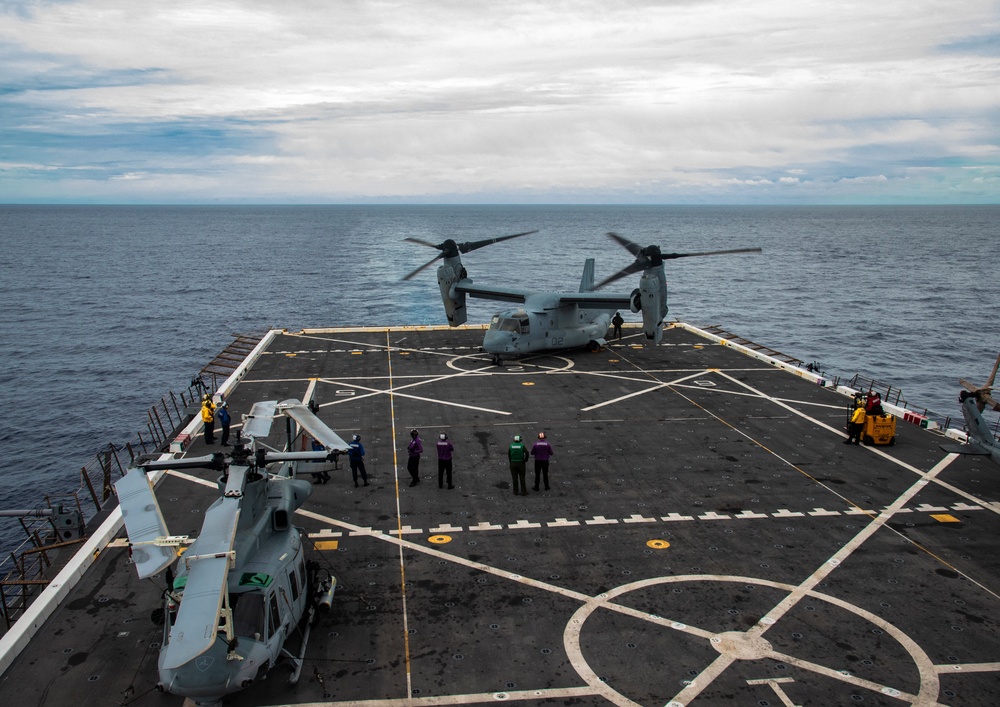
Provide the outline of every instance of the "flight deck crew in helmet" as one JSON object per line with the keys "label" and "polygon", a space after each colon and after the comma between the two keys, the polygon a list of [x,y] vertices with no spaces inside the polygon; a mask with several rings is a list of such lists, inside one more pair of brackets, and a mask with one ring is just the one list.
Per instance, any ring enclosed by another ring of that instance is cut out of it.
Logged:
{"label": "flight deck crew in helmet", "polygon": [[420,458],[423,452],[422,440],[420,439],[418,430],[414,429],[410,431],[411,440],[408,445],[408,454],[407,469],[411,476],[411,481],[410,486],[414,486],[419,483],[419,466]]}
{"label": "flight deck crew in helmet", "polygon": [[520,435],[515,435],[511,444],[508,449],[508,456],[512,479],[513,491],[514,495],[528,495],[526,485],[525,474],[526,476],[526,463],[529,456],[528,450],[522,442]]}
{"label": "flight deck crew in helmet", "polygon": [[439,488],[443,488],[445,475],[447,474],[448,489],[453,489],[452,464],[452,458],[454,447],[448,438],[446,433],[440,433],[436,446],[438,458],[438,466]]}
{"label": "flight deck crew in helmet", "polygon": [[204,394],[201,410],[201,418],[204,424],[204,439],[206,444],[211,445],[215,445],[214,430],[215,410],[216,408],[209,394]]}
{"label": "flight deck crew in helmet", "polygon": [[363,459],[365,452],[364,448],[361,442],[361,435],[355,434],[348,446],[348,455],[354,483],[355,487],[358,487],[358,477],[359,471],[365,487],[369,484]]}
{"label": "flight deck crew in helmet", "polygon": [[538,440],[533,445],[531,449],[531,454],[534,459],[534,490],[538,492],[539,488],[540,476],[544,481],[544,486],[545,490],[550,490],[548,473],[549,465],[549,460],[553,455],[553,449],[551,445],[547,440],[544,432],[538,432]]}

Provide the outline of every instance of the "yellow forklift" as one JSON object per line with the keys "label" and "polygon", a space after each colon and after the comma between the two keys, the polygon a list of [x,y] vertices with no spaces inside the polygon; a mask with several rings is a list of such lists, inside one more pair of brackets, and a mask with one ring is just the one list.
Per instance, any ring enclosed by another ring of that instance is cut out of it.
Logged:
{"label": "yellow forklift", "polygon": [[890,446],[895,444],[896,421],[895,416],[885,413],[881,404],[881,397],[879,393],[869,393],[864,402],[867,412],[860,440],[867,446]]}

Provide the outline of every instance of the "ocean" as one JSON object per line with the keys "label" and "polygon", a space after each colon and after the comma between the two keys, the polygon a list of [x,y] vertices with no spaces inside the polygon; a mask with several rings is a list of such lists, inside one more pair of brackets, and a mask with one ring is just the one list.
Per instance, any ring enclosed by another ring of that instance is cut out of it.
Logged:
{"label": "ocean", "polygon": [[[526,288],[576,291],[585,258],[596,257],[598,280],[631,263],[631,256],[604,235],[610,230],[640,244],[659,244],[665,253],[762,247],[762,254],[677,259],[667,263],[671,319],[717,326],[843,377],[861,374],[900,388],[911,405],[958,418],[958,377],[984,382],[1000,349],[997,306],[1000,301],[1000,206],[766,207],[642,206],[0,206],[0,417],[0,489],[4,508],[40,507],[46,494],[62,494],[79,486],[79,468],[110,442],[121,444],[145,426],[146,410],[170,390],[179,391],[239,333],[263,329],[361,325],[445,324],[432,266],[408,283],[401,277],[438,253],[403,238],[473,240],[538,229],[540,233],[470,253],[462,259],[473,280],[485,284],[519,283]],[[469,323],[484,323],[501,303],[471,300]],[[14,519],[0,519],[0,547],[21,533]],[[605,289],[627,292],[637,285],[635,275]]]}

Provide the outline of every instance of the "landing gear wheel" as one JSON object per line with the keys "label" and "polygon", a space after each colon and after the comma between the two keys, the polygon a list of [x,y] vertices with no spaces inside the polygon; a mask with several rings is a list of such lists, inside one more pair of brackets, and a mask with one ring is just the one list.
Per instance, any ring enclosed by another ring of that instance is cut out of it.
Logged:
{"label": "landing gear wheel", "polygon": [[501,358],[499,354],[495,354],[492,359],[492,361],[493,365],[498,366],[503,366],[503,363]]}

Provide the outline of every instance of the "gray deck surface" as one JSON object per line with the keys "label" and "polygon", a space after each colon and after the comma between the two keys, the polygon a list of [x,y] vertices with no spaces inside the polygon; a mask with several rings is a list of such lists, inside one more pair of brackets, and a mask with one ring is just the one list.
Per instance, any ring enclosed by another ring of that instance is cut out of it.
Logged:
{"label": "gray deck surface", "polygon": [[[633,330],[603,351],[539,357],[495,368],[477,350],[480,332],[395,330],[280,336],[229,398],[235,421],[255,400],[301,398],[314,385],[321,418],[342,436],[361,432],[372,484],[355,489],[345,460],[331,482],[317,487],[297,520],[323,549],[308,552],[340,579],[332,611],[314,627],[302,680],[289,688],[284,665],[225,704],[452,705],[507,701],[543,705],[900,705],[905,704],[996,705],[1000,699],[1000,552],[1000,469],[983,458],[948,456],[937,447],[941,437],[900,421],[894,447],[844,446],[847,398],[678,328],[670,328],[659,347],[646,347]],[[182,699],[153,692],[160,630],[148,618],[159,605],[159,582],[138,580],[124,550],[109,548],[0,681],[3,705],[181,705]],[[208,471],[167,476],[157,490],[172,533],[196,535],[215,491],[190,479],[213,480]],[[531,492],[514,496],[505,451],[514,433],[530,443],[544,430],[555,448],[551,491]],[[455,443],[455,490],[438,489],[433,444],[441,430]],[[409,487],[405,447],[411,427],[420,428],[426,449],[420,485]],[[188,453],[206,453],[200,439]]]}

